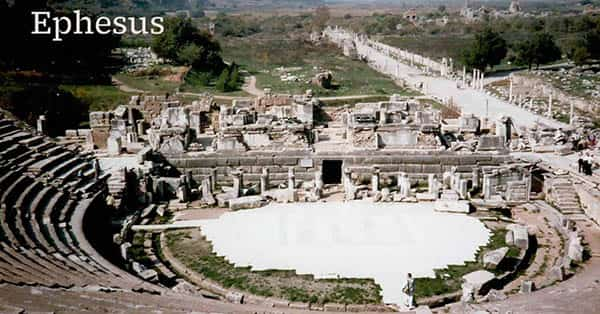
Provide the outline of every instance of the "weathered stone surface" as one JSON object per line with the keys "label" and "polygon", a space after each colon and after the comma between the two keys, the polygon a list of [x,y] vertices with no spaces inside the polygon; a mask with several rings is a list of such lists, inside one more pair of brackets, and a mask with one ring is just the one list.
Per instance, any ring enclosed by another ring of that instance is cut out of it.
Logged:
{"label": "weathered stone surface", "polygon": [[525,294],[527,294],[532,292],[535,290],[535,286],[533,282],[531,281],[523,281],[520,288],[520,293]]}
{"label": "weathered stone surface", "polygon": [[492,288],[484,298],[485,301],[492,302],[502,301],[507,299],[508,298],[506,294],[504,292],[497,290],[493,289]]}
{"label": "weathered stone surface", "polygon": [[464,213],[468,214],[470,211],[470,205],[468,201],[451,201],[437,200],[434,205],[434,210],[436,211],[443,212],[460,213]]}
{"label": "weathered stone surface", "polygon": [[526,226],[514,224],[510,224],[512,225],[507,226],[506,243],[508,245],[512,245],[516,246],[521,249],[527,249],[529,245],[529,234]]}
{"label": "weathered stone surface", "polygon": [[584,249],[579,238],[576,233],[572,233],[570,237],[568,248],[568,257],[572,260],[576,262],[582,262],[583,260],[583,251]]}
{"label": "weathered stone surface", "polygon": [[563,267],[559,265],[556,265],[551,268],[549,273],[547,279],[549,283],[559,282],[564,280],[564,272]]}
{"label": "weathered stone surface", "polygon": [[239,292],[231,291],[226,294],[226,300],[229,302],[237,304],[243,304],[244,302],[244,294],[243,294]]}
{"label": "weathered stone surface", "polygon": [[324,305],[324,311],[331,312],[345,312],[346,310],[346,305],[342,304],[330,303],[328,303]]}
{"label": "weathered stone surface", "polygon": [[247,197],[242,197],[230,199],[229,202],[229,208],[232,210],[249,209],[261,207],[263,204],[263,200],[262,196],[245,196]]}
{"label": "weathered stone surface", "polygon": [[503,247],[498,249],[485,253],[483,257],[483,263],[485,268],[490,269],[496,269],[499,264],[501,264],[509,250],[509,248],[507,247]]}
{"label": "weathered stone surface", "polygon": [[468,274],[462,277],[464,281],[463,287],[467,287],[473,290],[473,294],[478,294],[482,287],[483,287],[495,278],[494,274],[488,271],[483,270],[479,270]]}

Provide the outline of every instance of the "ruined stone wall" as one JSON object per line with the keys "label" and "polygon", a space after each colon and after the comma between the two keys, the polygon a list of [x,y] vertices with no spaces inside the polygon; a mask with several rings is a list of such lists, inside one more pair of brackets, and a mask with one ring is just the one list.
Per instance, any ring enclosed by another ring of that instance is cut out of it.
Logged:
{"label": "ruined stone wall", "polygon": [[553,96],[555,101],[560,103],[569,104],[573,103],[574,107],[586,112],[593,111],[597,105],[590,102],[582,98],[567,94],[562,90],[555,87],[550,83],[539,77],[534,77],[527,75],[523,75],[513,74],[514,89],[513,94],[517,95],[521,93],[531,96],[541,98],[547,98],[551,93]]}
{"label": "ruined stone wall", "polygon": [[587,185],[581,184],[575,184],[574,186],[577,193],[583,209],[585,213],[597,223],[600,223],[600,194],[591,187]]}
{"label": "ruined stone wall", "polygon": [[271,185],[287,182],[289,168],[294,167],[297,180],[304,181],[314,180],[314,172],[322,169],[323,160],[342,160],[345,167],[350,167],[356,174],[369,174],[374,167],[379,167],[382,179],[398,176],[398,172],[407,172],[411,177],[426,179],[428,174],[433,173],[441,177],[444,171],[449,171],[454,165],[458,172],[471,175],[474,166],[494,166],[502,164],[512,159],[509,155],[478,154],[466,155],[435,152],[418,154],[413,154],[406,152],[362,152],[350,154],[330,153],[316,153],[297,151],[297,152],[228,154],[224,153],[205,154],[194,156],[188,156],[168,157],[168,161],[182,172],[190,171],[196,180],[208,176],[213,168],[217,168],[218,184],[229,185],[232,181],[230,171],[240,168],[244,171],[244,183],[249,184],[259,183],[263,167],[268,167]]}

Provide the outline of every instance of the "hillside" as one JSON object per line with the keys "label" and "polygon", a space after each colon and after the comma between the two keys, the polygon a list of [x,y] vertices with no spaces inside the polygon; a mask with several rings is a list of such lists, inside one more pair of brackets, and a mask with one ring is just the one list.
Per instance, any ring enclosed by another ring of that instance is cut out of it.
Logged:
{"label": "hillside", "polygon": [[113,14],[127,14],[142,15],[155,14],[167,11],[184,10],[190,10],[192,14],[201,12],[204,10],[233,10],[275,8],[305,8],[319,5],[325,2],[322,0],[96,0],[50,0],[49,3],[55,8],[78,9],[82,9],[92,13]]}

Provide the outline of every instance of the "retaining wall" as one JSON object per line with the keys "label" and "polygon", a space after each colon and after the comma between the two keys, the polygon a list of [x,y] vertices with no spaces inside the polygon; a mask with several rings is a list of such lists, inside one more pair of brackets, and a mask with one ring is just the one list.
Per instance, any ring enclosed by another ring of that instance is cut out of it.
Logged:
{"label": "retaining wall", "polygon": [[398,172],[407,172],[411,178],[426,179],[428,174],[436,174],[441,177],[444,172],[456,167],[458,172],[470,175],[475,166],[499,166],[513,159],[508,155],[488,154],[458,154],[443,152],[437,152],[414,154],[407,152],[393,152],[369,151],[347,154],[334,152],[324,153],[315,153],[302,151],[296,152],[258,153],[253,152],[241,153],[213,153],[209,154],[176,156],[166,157],[169,162],[183,173],[190,172],[196,180],[210,175],[212,169],[217,168],[217,183],[226,185],[232,182],[230,171],[240,168],[244,171],[244,183],[259,183],[263,167],[268,168],[270,184],[276,184],[287,182],[289,168],[294,167],[297,180],[304,181],[314,180],[314,171],[322,169],[323,160],[343,160],[343,167],[350,167],[355,174],[371,175],[374,166],[379,167],[382,179],[397,176]]}

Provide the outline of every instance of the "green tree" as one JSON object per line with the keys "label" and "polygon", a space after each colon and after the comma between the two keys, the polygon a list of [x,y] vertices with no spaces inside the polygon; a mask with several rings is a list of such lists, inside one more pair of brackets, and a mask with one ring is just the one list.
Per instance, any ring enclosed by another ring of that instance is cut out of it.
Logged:
{"label": "green tree", "polygon": [[534,64],[538,68],[539,65],[549,63],[561,59],[561,50],[556,44],[552,35],[545,33],[536,33],[533,37],[515,46],[515,52],[516,56],[515,61],[518,65],[522,65],[527,66],[530,70]]}
{"label": "green tree", "polygon": [[170,60],[176,64],[189,65],[198,70],[205,71],[210,71],[214,73],[220,73],[225,66],[220,55],[220,45],[207,34],[199,31],[192,23],[191,19],[175,17],[166,19],[164,24],[165,30],[162,34],[156,35],[153,39],[152,47],[155,53],[159,56]]}
{"label": "green tree", "polygon": [[590,58],[596,59],[600,59],[600,23],[597,29],[586,32],[583,38],[584,43],[585,47],[588,52],[590,56]]}
{"label": "green tree", "polygon": [[177,59],[183,63],[185,64],[192,65],[199,60],[201,60],[202,54],[202,49],[195,44],[191,43],[182,47],[177,53]]}
{"label": "green tree", "polygon": [[238,89],[239,87],[240,81],[239,68],[234,62],[230,67],[228,80],[227,83],[227,87],[228,91],[234,91]]}
{"label": "green tree", "polygon": [[484,30],[476,34],[473,44],[465,52],[464,50],[462,58],[464,64],[471,69],[477,69],[485,71],[488,66],[492,67],[499,64],[506,56],[507,52],[507,44],[500,34],[494,31],[490,28],[485,28]]}
{"label": "green tree", "polygon": [[216,82],[215,88],[219,91],[222,92],[227,92],[228,90],[229,73],[229,69],[225,68],[221,73],[218,78]]}
{"label": "green tree", "polygon": [[585,64],[585,63],[590,57],[590,55],[588,51],[585,47],[578,47],[574,49],[574,50],[571,58],[574,63],[579,66]]}

